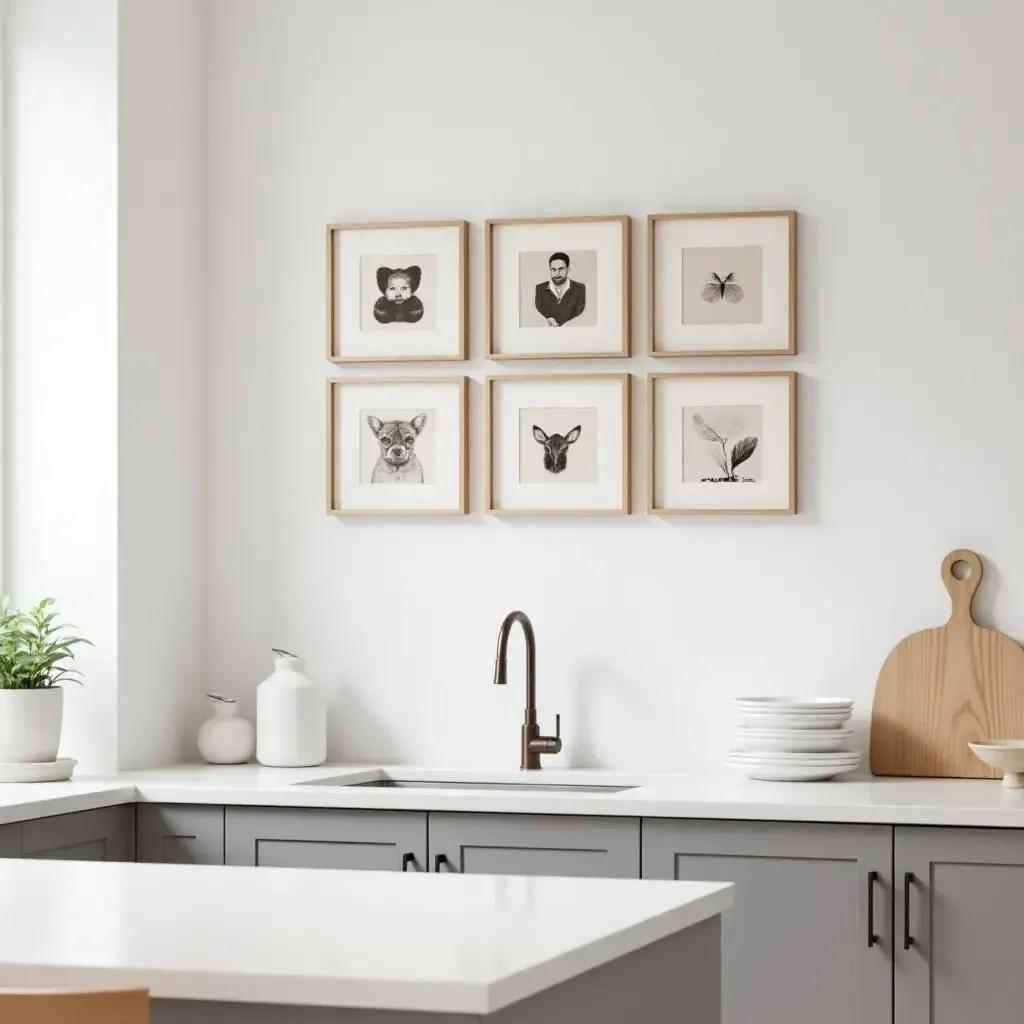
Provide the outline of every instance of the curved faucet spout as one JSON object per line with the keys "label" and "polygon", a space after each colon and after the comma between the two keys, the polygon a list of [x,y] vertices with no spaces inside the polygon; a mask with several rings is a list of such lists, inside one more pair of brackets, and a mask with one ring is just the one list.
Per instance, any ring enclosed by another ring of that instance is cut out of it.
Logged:
{"label": "curved faucet spout", "polygon": [[507,681],[507,648],[512,627],[516,622],[522,627],[526,650],[526,703],[524,721],[521,731],[521,769],[541,769],[541,754],[558,754],[562,748],[560,733],[560,716],[556,716],[556,731],[554,736],[541,736],[537,722],[536,699],[536,647],[534,631],[529,617],[523,612],[517,610],[508,614],[503,621],[499,631],[495,667],[494,684],[505,685]]}
{"label": "curved faucet spout", "polygon": [[515,610],[506,615],[499,630],[496,657],[494,683],[498,685],[505,685],[507,681],[507,648],[512,627],[516,622],[522,627],[526,650],[526,724],[532,724],[536,717],[536,644],[534,630],[530,619],[523,611]]}

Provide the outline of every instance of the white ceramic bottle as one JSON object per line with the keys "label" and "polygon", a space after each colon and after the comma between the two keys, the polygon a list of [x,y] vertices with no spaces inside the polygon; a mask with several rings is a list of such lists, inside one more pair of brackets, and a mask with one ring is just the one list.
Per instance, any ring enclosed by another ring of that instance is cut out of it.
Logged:
{"label": "white ceramic bottle", "polygon": [[239,715],[237,702],[232,698],[212,693],[207,695],[214,704],[214,716],[200,727],[198,738],[199,751],[204,760],[213,764],[233,764],[244,763],[252,757],[255,744],[255,729],[252,723]]}
{"label": "white ceramic bottle", "polygon": [[326,733],[326,705],[319,686],[304,670],[304,659],[275,648],[275,671],[257,687],[257,760],[264,766],[287,767],[315,766],[324,763],[327,754]]}

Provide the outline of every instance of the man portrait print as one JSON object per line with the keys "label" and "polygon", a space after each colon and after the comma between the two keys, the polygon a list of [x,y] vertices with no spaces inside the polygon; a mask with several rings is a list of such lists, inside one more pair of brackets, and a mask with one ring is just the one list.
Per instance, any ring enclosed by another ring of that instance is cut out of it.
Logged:
{"label": "man portrait print", "polygon": [[571,269],[568,255],[563,252],[555,252],[548,258],[549,280],[536,284],[535,297],[535,307],[537,311],[551,327],[560,327],[580,316],[586,308],[586,286],[581,282],[572,280],[570,273]]}

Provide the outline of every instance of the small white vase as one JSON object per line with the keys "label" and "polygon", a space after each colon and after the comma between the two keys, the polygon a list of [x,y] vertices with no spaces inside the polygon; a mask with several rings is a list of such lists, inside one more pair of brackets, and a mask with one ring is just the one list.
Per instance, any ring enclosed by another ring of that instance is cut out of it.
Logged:
{"label": "small white vase", "polygon": [[319,685],[304,670],[304,659],[275,649],[275,672],[257,687],[257,759],[261,765],[277,767],[302,767],[323,764],[327,755],[327,728],[325,703]]}
{"label": "small white vase", "polygon": [[56,760],[60,744],[63,713],[63,688],[59,686],[31,689],[0,689],[0,763],[29,763],[52,762]]}
{"label": "small white vase", "polygon": [[244,763],[252,757],[255,744],[255,729],[252,723],[239,715],[237,702],[232,698],[212,693],[207,695],[213,703],[214,716],[201,726],[197,738],[200,753],[204,760],[213,764],[233,764]]}

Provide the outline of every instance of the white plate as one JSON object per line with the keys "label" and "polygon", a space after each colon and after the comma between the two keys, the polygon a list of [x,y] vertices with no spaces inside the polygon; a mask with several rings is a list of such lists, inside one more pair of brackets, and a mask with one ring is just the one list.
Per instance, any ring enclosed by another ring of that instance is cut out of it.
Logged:
{"label": "white plate", "polygon": [[740,749],[755,752],[831,752],[840,750],[853,736],[853,730],[848,728],[810,729],[768,729],[742,728],[736,730],[735,739]]}
{"label": "white plate", "polygon": [[851,718],[851,711],[840,711],[825,713],[818,713],[751,711],[739,710],[737,717],[738,723],[741,727],[795,729],[818,729],[839,728]]}
{"label": "white plate", "polygon": [[796,698],[774,697],[740,697],[733,700],[734,707],[744,710],[760,710],[768,712],[789,711],[807,713],[825,713],[853,709],[854,700],[845,698]]}
{"label": "white plate", "polygon": [[835,766],[758,765],[737,764],[732,765],[749,779],[765,781],[792,782],[813,782],[830,780],[842,774],[855,770],[858,765]]}
{"label": "white plate", "polygon": [[59,758],[51,762],[29,763],[0,763],[0,783],[29,783],[62,781],[70,778],[74,769],[77,764],[77,760],[70,758]]}
{"label": "white plate", "polygon": [[747,762],[789,764],[825,764],[848,763],[861,760],[860,752],[846,750],[833,752],[754,752],[739,750],[730,750],[727,755],[731,760]]}

